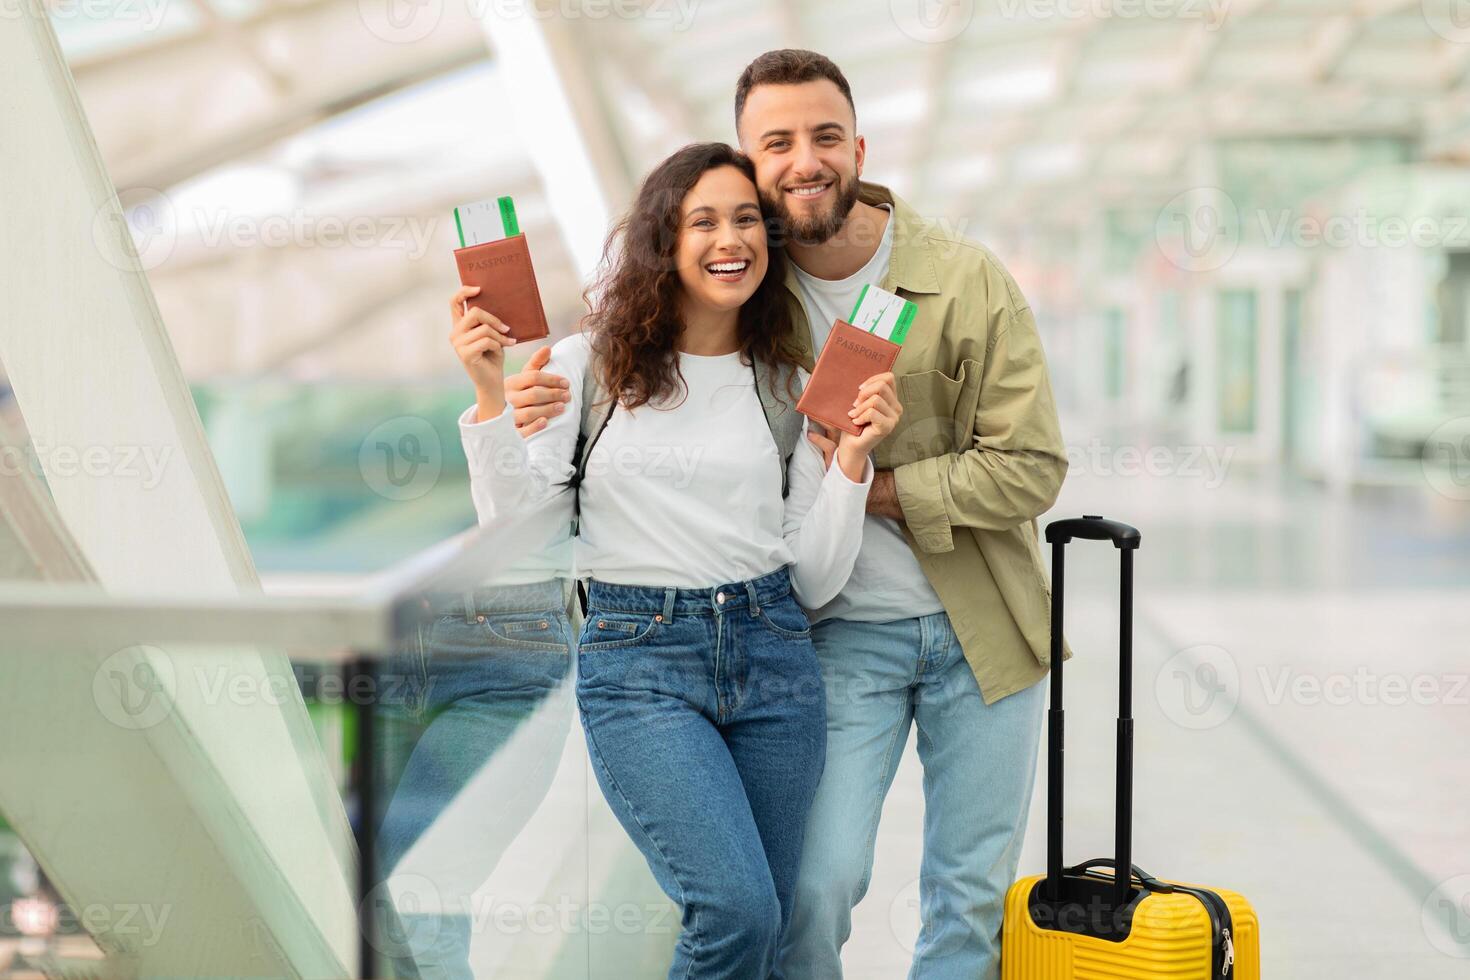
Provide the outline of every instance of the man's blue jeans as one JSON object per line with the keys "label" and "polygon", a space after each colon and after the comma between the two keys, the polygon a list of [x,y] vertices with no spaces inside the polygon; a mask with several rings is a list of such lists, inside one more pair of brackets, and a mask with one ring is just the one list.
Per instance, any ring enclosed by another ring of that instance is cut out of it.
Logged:
{"label": "man's blue jeans", "polygon": [[840,950],[851,933],[851,911],[868,889],[881,806],[891,785],[913,721],[918,730],[918,752],[924,768],[925,818],[920,887],[921,926],[909,980],[991,980],[999,976],[999,945],[1004,894],[1015,875],[1034,781],[1045,685],[1039,684],[986,706],[946,614],[882,623],[825,620],[812,629],[827,689],[828,760],[809,819],[794,916],[779,956],[778,975],[791,980],[834,980],[841,977]]}
{"label": "man's blue jeans", "polygon": [[790,915],[808,810],[822,769],[826,726],[821,678],[805,615],[793,599],[784,569],[756,579],[709,589],[665,589],[592,583],[579,649],[577,695],[593,768],[611,809],[644,856],[661,888],[681,907],[683,927],[668,976],[682,980],[765,980],[772,971],[780,935]]}

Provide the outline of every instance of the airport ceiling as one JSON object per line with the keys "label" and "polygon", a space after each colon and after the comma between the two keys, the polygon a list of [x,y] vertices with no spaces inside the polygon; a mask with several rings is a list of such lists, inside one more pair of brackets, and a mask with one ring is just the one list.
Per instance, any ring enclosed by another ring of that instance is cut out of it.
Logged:
{"label": "airport ceiling", "polygon": [[[506,15],[535,19],[578,119],[589,124],[588,149],[616,210],[647,167],[690,138],[731,139],[733,81],[750,57],[773,46],[807,46],[833,56],[852,81],[872,179],[890,183],[925,213],[953,221],[978,237],[1028,223],[1079,226],[1108,206],[1153,206],[1211,177],[1205,145],[1229,138],[1378,135],[1408,140],[1421,160],[1470,160],[1470,19],[1456,19],[1457,0],[658,0],[551,0],[532,18],[525,0],[114,0],[106,21],[82,14],[92,0],[52,0],[52,16],[105,159],[126,205],[162,192],[172,213],[168,248],[144,262],[189,375],[414,376],[445,373],[446,300],[453,287],[448,211],[457,202],[513,193],[535,252],[551,320],[564,331],[579,311],[581,275],[562,243],[541,179],[507,112],[506,65],[481,20]],[[355,226],[375,245],[347,255],[326,245],[351,238]]]}

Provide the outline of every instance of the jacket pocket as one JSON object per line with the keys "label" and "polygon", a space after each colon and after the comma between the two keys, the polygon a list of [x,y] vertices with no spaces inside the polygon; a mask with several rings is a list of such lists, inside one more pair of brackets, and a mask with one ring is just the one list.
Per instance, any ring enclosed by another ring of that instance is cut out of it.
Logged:
{"label": "jacket pocket", "polygon": [[939,370],[920,371],[898,377],[897,389],[904,411],[896,431],[877,447],[875,463],[879,468],[891,468],[921,459],[931,458],[969,449],[973,430],[974,408],[978,398],[979,362],[968,358],[959,364],[959,377],[953,377]]}

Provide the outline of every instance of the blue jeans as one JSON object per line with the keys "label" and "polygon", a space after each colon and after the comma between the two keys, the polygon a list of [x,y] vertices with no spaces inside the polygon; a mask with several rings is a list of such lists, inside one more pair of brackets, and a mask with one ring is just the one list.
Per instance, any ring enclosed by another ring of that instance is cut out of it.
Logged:
{"label": "blue jeans", "polygon": [[[437,595],[423,601],[425,618],[414,645],[390,656],[379,674],[379,764],[390,773],[402,770],[379,827],[377,854],[379,877],[387,880],[369,898],[380,917],[376,948],[391,960],[399,977],[470,978],[469,949],[472,927],[471,895],[488,877],[551,786],[570,722],[570,629],[561,581],[483,588],[468,595]],[[519,733],[516,758],[500,758],[511,737]]]}
{"label": "blue jeans", "polygon": [[918,753],[924,768],[925,818],[919,896],[922,923],[909,980],[992,980],[999,976],[999,944],[1004,894],[1015,875],[1034,781],[1045,685],[1039,684],[986,705],[945,613],[884,623],[825,620],[812,630],[828,693],[828,760],[810,817],[794,916],[780,953],[779,975],[794,980],[836,980],[841,977],[840,950],[851,933],[851,910],[867,893],[882,803],[892,783],[912,722],[918,727]]}
{"label": "blue jeans", "polygon": [[764,980],[773,968],[777,945],[791,912],[807,814],[822,770],[826,729],[821,679],[806,617],[791,595],[785,568],[759,578],[709,589],[669,589],[592,583],[579,648],[577,696],[594,771],[611,809],[647,861],[658,884],[682,908],[682,929],[668,976],[672,978]]}

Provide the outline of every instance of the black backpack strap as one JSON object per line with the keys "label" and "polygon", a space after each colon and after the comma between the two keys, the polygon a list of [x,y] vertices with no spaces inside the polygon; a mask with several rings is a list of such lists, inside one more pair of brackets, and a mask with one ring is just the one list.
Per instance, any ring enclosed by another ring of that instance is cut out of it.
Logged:
{"label": "black backpack strap", "polygon": [[585,475],[588,461],[592,450],[605,429],[614,405],[613,399],[608,398],[598,376],[595,363],[590,357],[585,369],[581,389],[580,424],[575,456],[575,471],[568,483],[574,494],[573,535],[577,533],[580,517],[580,485]]}

